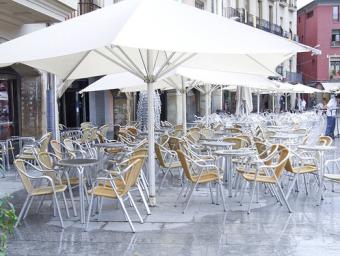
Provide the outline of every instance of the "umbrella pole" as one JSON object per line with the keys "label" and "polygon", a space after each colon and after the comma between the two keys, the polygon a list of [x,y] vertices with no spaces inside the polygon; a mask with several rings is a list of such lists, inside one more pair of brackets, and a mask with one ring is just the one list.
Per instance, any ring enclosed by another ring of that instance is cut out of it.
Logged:
{"label": "umbrella pole", "polygon": [[274,114],[275,112],[275,94],[273,94],[272,97],[272,110]]}
{"label": "umbrella pole", "polygon": [[257,114],[261,113],[260,112],[260,94],[257,94]]}
{"label": "umbrella pole", "polygon": [[[205,100],[205,109],[206,123],[207,127],[208,125],[209,121],[208,123],[209,109],[209,98],[210,92],[209,94],[210,89],[208,88],[206,89]],[[208,87],[208,86],[209,85],[205,86]]]}
{"label": "umbrella pole", "polygon": [[288,109],[288,103],[287,96],[288,98],[288,93],[285,93],[285,110],[287,113]]}
{"label": "umbrella pole", "polygon": [[155,166],[154,145],[155,141],[154,132],[154,120],[155,116],[154,105],[154,86],[153,82],[150,78],[153,67],[153,58],[152,51],[147,50],[147,65],[149,78],[147,82],[148,96],[148,162],[149,184],[149,202],[150,206],[155,206],[156,202],[155,191],[156,193],[155,184]]}
{"label": "umbrella pole", "polygon": [[184,79],[185,78],[181,77],[182,88],[181,92],[182,100],[182,117],[183,129],[183,133],[185,137],[187,129],[186,114],[186,92],[185,88]]}

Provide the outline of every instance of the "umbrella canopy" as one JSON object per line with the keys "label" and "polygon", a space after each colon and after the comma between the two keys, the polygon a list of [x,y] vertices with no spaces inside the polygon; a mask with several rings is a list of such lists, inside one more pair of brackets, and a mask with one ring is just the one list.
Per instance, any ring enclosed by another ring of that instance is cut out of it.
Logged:
{"label": "umbrella canopy", "polygon": [[[278,64],[298,52],[314,51],[316,53],[321,53],[311,48],[266,32],[251,27],[171,0],[127,0],[66,21],[15,39],[0,45],[0,66],[8,65],[18,62],[56,74],[63,82],[67,80],[128,71],[148,83],[148,95],[152,95],[154,90],[153,83],[178,66],[184,64],[188,67],[214,69],[220,71],[227,71],[236,67],[245,69],[242,63],[248,67],[252,63],[257,66],[256,72],[267,73],[274,73],[274,64]],[[149,145],[148,167],[150,183],[150,204],[155,205],[154,119],[153,97],[149,97],[148,107],[149,111],[148,135]],[[62,85],[58,90],[59,97],[67,87]],[[87,31],[95,31],[95,35],[90,37]]]}
{"label": "umbrella canopy", "polygon": [[324,86],[325,91],[329,92],[338,91],[340,90],[340,83],[322,83],[323,88]]}
{"label": "umbrella canopy", "polygon": [[[169,68],[162,65],[166,60],[171,60],[172,66],[187,61],[185,65],[189,67],[214,69],[222,71],[248,70],[257,73],[273,73],[277,65],[297,52],[310,51],[312,48],[284,39],[280,37],[222,17],[170,0],[127,0],[23,36],[0,45],[0,63],[7,65],[12,63],[19,62],[56,74],[63,80],[95,76],[128,70],[144,79],[146,64],[146,55],[144,49],[151,49],[157,51],[158,72],[157,77],[161,76]],[[195,60],[188,60],[190,53],[205,53],[195,57]],[[88,31],[96,31],[96,35],[89,39]],[[257,44],[248,43],[250,39]]]}

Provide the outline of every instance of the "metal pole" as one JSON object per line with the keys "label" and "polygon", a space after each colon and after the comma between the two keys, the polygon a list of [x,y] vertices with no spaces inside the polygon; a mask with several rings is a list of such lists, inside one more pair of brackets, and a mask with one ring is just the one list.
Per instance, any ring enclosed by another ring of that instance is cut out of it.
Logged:
{"label": "metal pole", "polygon": [[275,112],[275,96],[273,93],[272,98],[272,110],[274,114]]}
{"label": "metal pole", "polygon": [[209,108],[209,101],[210,89],[210,85],[206,85],[205,101],[205,108],[206,124],[208,125]]}
{"label": "metal pole", "polygon": [[285,110],[287,113],[288,109],[288,101],[287,96],[288,98],[288,93],[285,93]]}
{"label": "metal pole", "polygon": [[154,109],[154,87],[152,74],[153,72],[153,53],[151,50],[147,50],[147,60],[148,78],[147,82],[148,94],[148,161],[149,183],[149,202],[150,206],[156,206],[155,187],[155,167],[154,146],[155,141],[154,134],[154,118],[155,114]]}
{"label": "metal pole", "polygon": [[186,92],[185,88],[184,79],[185,78],[181,77],[182,88],[181,92],[182,100],[182,116],[183,130],[183,134],[186,135],[187,128],[186,115]]}
{"label": "metal pole", "polygon": [[261,113],[260,112],[260,94],[257,94],[257,114]]}

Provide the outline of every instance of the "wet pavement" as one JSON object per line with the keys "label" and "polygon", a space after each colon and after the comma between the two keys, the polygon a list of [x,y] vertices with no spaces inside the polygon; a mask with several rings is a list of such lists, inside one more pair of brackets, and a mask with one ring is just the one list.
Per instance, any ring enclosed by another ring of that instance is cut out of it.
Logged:
{"label": "wet pavement", "polygon": [[[140,224],[136,215],[131,207],[127,207],[136,228],[136,234],[130,233],[130,228],[123,215],[121,209],[109,200],[104,201],[103,212],[99,220],[93,219],[90,224],[88,233],[84,231],[84,226],[80,224],[76,217],[66,218],[65,209],[62,209],[66,229],[61,230],[57,217],[53,217],[53,211],[48,201],[45,202],[40,213],[35,213],[38,201],[33,204],[32,209],[24,222],[16,229],[14,237],[10,238],[8,255],[163,255],[307,255],[340,255],[340,185],[335,185],[335,192],[331,192],[331,183],[325,183],[328,189],[321,206],[316,206],[315,197],[316,193],[311,183],[308,197],[302,187],[299,193],[292,193],[289,200],[294,212],[289,214],[285,206],[280,206],[273,197],[260,191],[260,197],[259,202],[253,204],[251,214],[247,214],[249,197],[247,193],[243,206],[238,205],[238,198],[227,198],[229,210],[224,213],[222,205],[211,204],[210,195],[207,189],[203,187],[196,191],[186,213],[181,213],[182,205],[173,206],[180,189],[179,181],[175,178],[169,178],[157,200],[157,207],[151,208],[152,214],[148,216],[137,194],[133,193],[139,208],[146,223]],[[14,192],[12,200],[19,212],[26,194],[23,190]],[[1,189],[5,180],[0,180]]]}

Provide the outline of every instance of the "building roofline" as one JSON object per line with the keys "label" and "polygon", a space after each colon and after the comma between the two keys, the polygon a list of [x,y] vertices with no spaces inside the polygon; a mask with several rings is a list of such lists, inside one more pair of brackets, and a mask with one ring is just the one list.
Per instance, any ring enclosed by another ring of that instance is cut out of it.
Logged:
{"label": "building roofline", "polygon": [[313,0],[313,1],[300,8],[297,12],[298,14],[311,8],[314,6],[325,4],[340,4],[339,1],[340,0]]}

